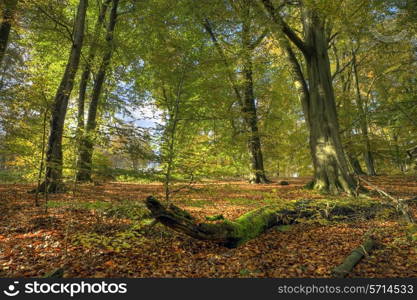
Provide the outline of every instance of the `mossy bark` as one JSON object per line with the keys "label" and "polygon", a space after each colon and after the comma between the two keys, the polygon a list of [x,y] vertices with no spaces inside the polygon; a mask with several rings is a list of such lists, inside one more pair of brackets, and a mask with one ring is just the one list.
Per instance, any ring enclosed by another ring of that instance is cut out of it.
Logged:
{"label": "mossy bark", "polygon": [[220,222],[214,223],[199,223],[186,211],[171,204],[169,207],[166,207],[153,197],[149,196],[145,202],[147,207],[151,212],[152,216],[159,222],[168,227],[197,239],[213,241],[229,248],[235,248],[249,240],[258,236],[273,226],[296,223],[298,218],[311,218],[318,215],[318,216],[330,219],[343,216],[349,219],[356,215],[360,214],[366,218],[370,218],[375,216],[380,208],[386,208],[376,202],[369,203],[365,205],[363,203],[351,204],[336,204],[331,207],[324,205],[322,207],[312,200],[302,200],[288,204],[285,208],[273,206],[267,206],[256,209],[244,214],[233,221],[225,219]]}
{"label": "mossy bark", "polygon": [[333,269],[332,274],[333,277],[338,278],[343,278],[352,271],[352,270],[359,262],[364,256],[369,254],[370,251],[374,248],[376,244],[374,240],[371,238],[367,238],[363,244],[356,248],[351,252],[349,256],[346,257],[342,264]]}

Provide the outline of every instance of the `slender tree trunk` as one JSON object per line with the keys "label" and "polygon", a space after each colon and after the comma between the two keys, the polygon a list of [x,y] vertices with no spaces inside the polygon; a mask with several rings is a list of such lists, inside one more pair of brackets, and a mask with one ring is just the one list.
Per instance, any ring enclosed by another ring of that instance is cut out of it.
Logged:
{"label": "slender tree trunk", "polygon": [[106,0],[102,5],[99,14],[98,18],[95,25],[94,31],[94,35],[84,67],[83,72],[81,76],[79,88],[78,108],[77,123],[77,127],[80,132],[85,127],[84,121],[84,115],[85,99],[87,87],[89,80],[91,72],[91,67],[96,55],[98,47],[98,39],[100,35],[101,28],[103,24],[105,17],[106,12],[111,0]]}
{"label": "slender tree trunk", "polygon": [[368,126],[367,113],[360,93],[359,78],[357,67],[356,59],[356,55],[354,51],[352,51],[353,61],[352,60],[354,77],[355,78],[356,98],[357,106],[359,110],[362,137],[365,148],[364,153],[363,152],[368,175],[372,176],[376,175],[373,156],[371,151],[370,138],[369,140]]}
{"label": "slender tree trunk", "polygon": [[78,149],[77,170],[76,181],[86,181],[92,179],[87,176],[87,178],[84,178],[86,173],[82,171],[84,161],[79,158],[86,155],[82,151],[85,141],[83,138],[85,126],[84,114],[85,106],[85,100],[87,87],[91,73],[92,64],[96,56],[97,51],[98,47],[98,40],[100,35],[100,31],[104,21],[107,10],[111,0],[106,0],[103,4],[100,10],[98,18],[95,25],[94,31],[94,35],[92,43],[89,49],[88,55],[80,81],[79,90],[78,106],[77,123],[77,138],[79,145]]}
{"label": "slender tree trunk", "polygon": [[[244,17],[243,24],[242,48],[244,64],[243,65],[243,90],[244,94],[242,95],[240,86],[237,82],[235,71],[232,69],[222,48],[212,29],[210,22],[206,18],[202,24],[209,34],[218,52],[222,59],[227,71],[227,75],[240,106],[242,112],[245,125],[249,133],[247,144],[250,158],[250,183],[268,183],[269,181],[266,177],[264,167],[261,141],[259,133],[256,104],[254,95],[253,84],[252,58],[253,46],[251,39],[249,10]],[[250,3],[246,2],[246,9],[250,9]]]}
{"label": "slender tree trunk", "polygon": [[100,97],[102,93],[102,89],[105,79],[107,70],[110,63],[113,50],[113,40],[114,30],[117,19],[117,11],[119,0],[113,0],[109,23],[107,28],[106,39],[107,46],[98,72],[95,80],[91,99],[89,107],[87,122],[84,134],[80,143],[80,148],[78,161],[79,163],[79,169],[77,175],[77,181],[91,181],[92,160],[94,144],[94,135],[96,127],[96,119]]}
{"label": "slender tree trunk", "polygon": [[64,189],[62,181],[62,169],[63,165],[62,148],[62,138],[68,102],[74,84],[74,80],[79,64],[84,35],[86,12],[88,4],[88,0],[80,0],[74,25],[73,43],[68,62],[63,77],[59,86],[54,100],[50,125],[50,133],[48,141],[48,146],[46,154],[46,171],[45,182],[41,185],[40,190],[45,191],[50,193],[62,191]]}
{"label": "slender tree trunk", "polygon": [[18,1],[16,0],[5,0],[3,13],[2,17],[2,21],[0,25],[0,66],[2,62],[7,48],[10,32],[12,25],[13,20],[15,13],[16,8]]}
{"label": "slender tree trunk", "polygon": [[243,92],[242,114],[249,132],[248,143],[248,148],[251,160],[250,171],[251,169],[250,182],[258,184],[261,183],[268,183],[269,181],[266,177],[264,168],[263,157],[258,125],[257,111],[253,83],[253,69],[252,56],[253,52],[250,31],[251,23],[249,12],[251,6],[247,5],[242,30],[243,72],[243,86],[244,94]]}

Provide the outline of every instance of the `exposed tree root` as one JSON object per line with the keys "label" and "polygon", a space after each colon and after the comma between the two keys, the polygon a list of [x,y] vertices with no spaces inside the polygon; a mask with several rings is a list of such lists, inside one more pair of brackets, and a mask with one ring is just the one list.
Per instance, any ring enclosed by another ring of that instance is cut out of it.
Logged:
{"label": "exposed tree root", "polygon": [[28,192],[29,193],[43,193],[47,192],[49,194],[58,193],[62,193],[67,191],[67,188],[64,183],[60,182],[51,182],[47,183],[44,181],[43,183],[39,185],[40,186]]}

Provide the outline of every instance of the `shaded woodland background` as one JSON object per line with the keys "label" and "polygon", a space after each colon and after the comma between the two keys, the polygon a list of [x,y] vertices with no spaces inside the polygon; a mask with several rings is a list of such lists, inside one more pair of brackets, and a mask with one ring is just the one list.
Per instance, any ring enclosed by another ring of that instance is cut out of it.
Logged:
{"label": "shaded woodland background", "polygon": [[[417,150],[416,29],[417,5],[415,1],[374,0],[304,0],[300,1],[274,0],[175,0],[1,0],[0,5],[0,206],[1,276],[43,276],[54,270],[64,277],[109,277],[113,276],[156,277],[335,277],[334,269],[356,247],[372,238],[372,253],[365,252],[344,276],[365,277],[415,277],[417,268],[416,234]],[[161,209],[151,209],[150,194],[162,204]],[[233,241],[231,250],[224,247],[224,240]]]}

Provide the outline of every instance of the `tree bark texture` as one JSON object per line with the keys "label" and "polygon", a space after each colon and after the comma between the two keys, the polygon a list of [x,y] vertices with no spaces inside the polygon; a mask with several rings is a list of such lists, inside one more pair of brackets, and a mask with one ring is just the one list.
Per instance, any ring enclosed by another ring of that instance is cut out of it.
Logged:
{"label": "tree bark texture", "polygon": [[84,36],[85,21],[87,8],[88,4],[88,0],[80,0],[74,25],[73,43],[63,77],[57,91],[53,104],[50,126],[50,133],[48,141],[48,146],[46,154],[46,171],[45,182],[41,185],[40,190],[52,193],[63,190],[62,175],[63,162],[62,151],[62,139],[65,119],[68,105],[68,101],[73,88],[75,76],[79,65]]}
{"label": "tree bark texture", "polygon": [[94,149],[94,136],[96,128],[96,122],[99,103],[101,97],[103,85],[105,80],[107,70],[110,64],[114,46],[113,43],[113,37],[117,19],[117,11],[119,0],[113,0],[113,2],[106,34],[106,49],[104,54],[94,83],[91,100],[89,104],[88,116],[85,131],[80,142],[80,147],[78,161],[79,167],[77,175],[77,181],[91,181],[93,149]]}
{"label": "tree bark texture", "polygon": [[[332,80],[328,50],[328,36],[324,19],[314,7],[302,7],[304,38],[302,39],[286,24],[274,7],[270,0],[262,0],[264,7],[276,26],[278,33],[278,39],[286,53],[296,79],[296,86],[302,94],[301,100],[306,122],[310,132],[310,148],[314,170],[314,180],[311,185],[315,189],[336,194],[340,192],[346,192],[350,194],[355,194],[356,183],[349,172],[347,160],[342,146]],[[291,41],[303,54],[307,71],[303,70],[287,39]]]}
{"label": "tree bark texture", "polygon": [[13,20],[15,14],[16,8],[18,1],[16,0],[5,0],[2,18],[2,21],[0,25],[0,66],[2,62],[7,48],[8,42]]}

